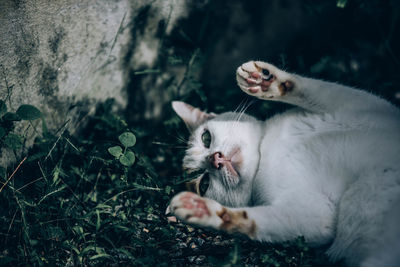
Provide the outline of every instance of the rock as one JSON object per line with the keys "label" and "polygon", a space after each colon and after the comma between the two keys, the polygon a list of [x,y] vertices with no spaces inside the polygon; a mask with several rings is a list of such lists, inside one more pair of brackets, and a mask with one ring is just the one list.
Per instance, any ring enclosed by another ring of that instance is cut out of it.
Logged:
{"label": "rock", "polygon": [[[131,80],[130,76],[132,70],[138,71],[154,67],[158,57],[161,34],[168,35],[178,19],[187,15],[187,3],[183,0],[133,1],[125,0],[107,1],[71,0],[50,1],[40,0],[2,0],[0,6],[0,99],[5,100],[9,110],[14,111],[22,104],[32,104],[43,112],[49,130],[56,129],[69,120],[68,129],[73,133],[82,126],[83,118],[94,111],[96,104],[109,98],[115,98],[116,109],[124,109],[127,105],[127,89]],[[12,153],[7,153],[7,160],[3,154],[2,165],[15,160]],[[28,134],[27,145],[32,144],[35,134]],[[27,128],[19,123],[19,129]]]}

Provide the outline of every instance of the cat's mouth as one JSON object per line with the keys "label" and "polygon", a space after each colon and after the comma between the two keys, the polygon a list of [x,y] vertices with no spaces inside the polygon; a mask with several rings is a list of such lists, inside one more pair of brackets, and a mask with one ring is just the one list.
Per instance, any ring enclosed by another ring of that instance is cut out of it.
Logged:
{"label": "cat's mouth", "polygon": [[225,166],[229,172],[235,176],[238,176],[238,174],[236,170],[233,166],[231,162],[232,161],[226,161]]}
{"label": "cat's mouth", "polygon": [[221,165],[219,165],[218,169],[224,178],[224,179],[227,184],[225,185],[230,185],[237,184],[239,181],[240,174],[239,169],[242,163],[242,159],[241,152],[239,147],[237,147],[233,149],[232,148],[231,152],[221,159]]}
{"label": "cat's mouth", "polygon": [[242,163],[242,158],[241,151],[239,147],[236,147],[229,153],[228,158],[229,159],[226,163],[226,166],[231,173],[236,176],[239,176],[239,174],[238,170],[240,167]]}

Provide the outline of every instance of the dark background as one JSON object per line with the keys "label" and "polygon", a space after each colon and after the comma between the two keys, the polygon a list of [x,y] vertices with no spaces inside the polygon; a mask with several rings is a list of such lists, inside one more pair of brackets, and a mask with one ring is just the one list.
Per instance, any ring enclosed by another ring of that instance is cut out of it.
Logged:
{"label": "dark background", "polygon": [[[170,79],[161,85],[149,84],[155,89],[169,92],[164,99],[182,99],[214,111],[235,109],[245,96],[238,89],[235,82],[235,70],[241,64],[252,59],[267,61],[285,70],[307,76],[341,83],[370,91],[398,105],[400,100],[398,95],[400,82],[399,1],[390,0],[314,1],[310,0],[294,1],[287,0],[277,1],[235,1],[212,1],[192,4],[191,13],[187,18],[181,20],[169,36],[161,36],[165,39],[160,49],[161,55],[158,60],[158,67],[162,73],[170,74]],[[146,99],[146,90],[135,87],[141,78],[133,75],[134,82],[127,86],[131,96],[128,110],[134,113],[133,118],[143,110],[153,108],[142,104],[151,101]],[[187,78],[182,81],[174,76],[175,69],[180,66],[187,66],[192,58],[192,64],[188,69]],[[171,64],[171,56],[180,60],[182,64],[178,63]],[[143,20],[148,15],[145,10],[138,16]],[[266,117],[255,112],[261,119]],[[158,25],[162,29],[163,21]],[[338,7],[343,2],[344,8]],[[169,105],[166,100],[162,105]]]}

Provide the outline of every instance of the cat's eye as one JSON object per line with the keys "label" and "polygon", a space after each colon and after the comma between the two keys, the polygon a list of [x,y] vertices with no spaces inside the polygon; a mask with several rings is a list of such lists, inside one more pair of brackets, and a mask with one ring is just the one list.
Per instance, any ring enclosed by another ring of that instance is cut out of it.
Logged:
{"label": "cat's eye", "polygon": [[202,141],[204,146],[207,148],[210,148],[211,140],[211,135],[209,131],[207,130],[205,130],[202,135],[201,138]]}

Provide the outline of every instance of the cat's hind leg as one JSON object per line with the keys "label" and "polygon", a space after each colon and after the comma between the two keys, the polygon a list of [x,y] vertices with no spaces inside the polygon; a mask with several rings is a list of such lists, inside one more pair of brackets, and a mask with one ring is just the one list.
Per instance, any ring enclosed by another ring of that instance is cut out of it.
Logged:
{"label": "cat's hind leg", "polygon": [[344,258],[349,266],[399,266],[400,258],[400,217],[399,213],[400,195],[400,184],[399,173],[391,169],[387,169],[382,171],[372,171],[353,183],[351,187],[343,194],[340,203],[337,221],[337,227],[335,240],[327,253],[334,260]]}

